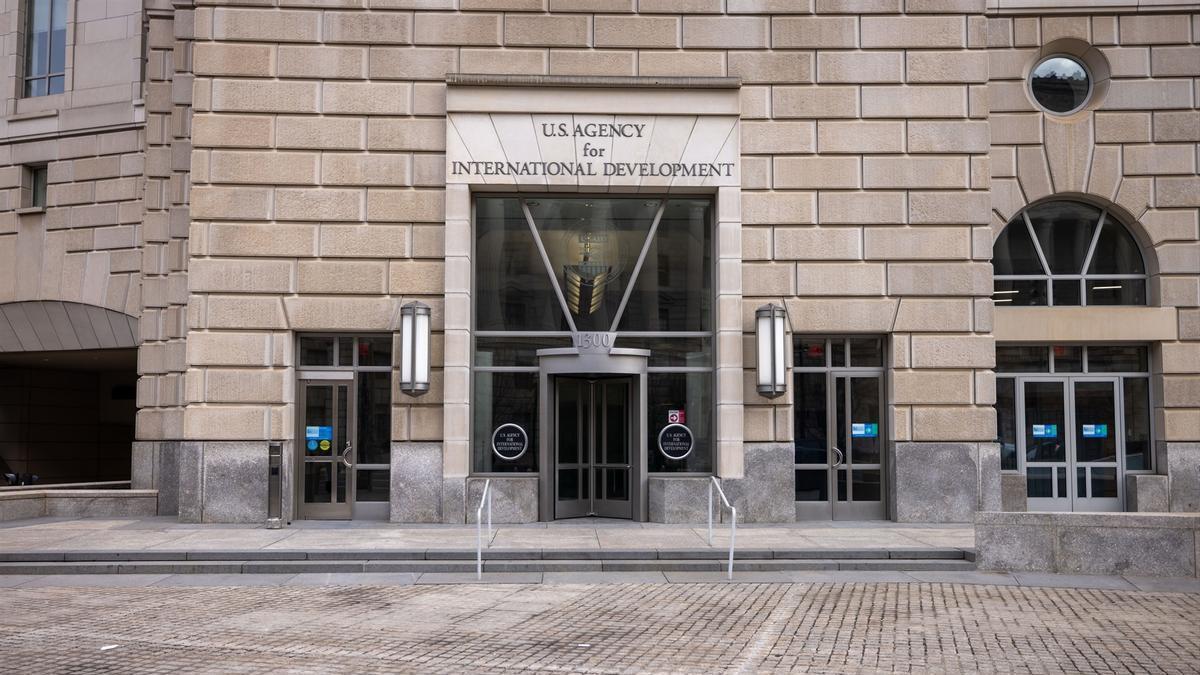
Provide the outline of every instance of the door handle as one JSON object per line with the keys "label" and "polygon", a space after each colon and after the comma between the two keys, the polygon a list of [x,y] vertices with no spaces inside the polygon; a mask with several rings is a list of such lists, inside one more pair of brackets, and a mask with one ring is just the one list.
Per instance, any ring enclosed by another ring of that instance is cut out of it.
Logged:
{"label": "door handle", "polygon": [[352,447],[349,441],[347,441],[344,449],[340,455],[340,458],[343,464],[348,468],[352,468],[352,464],[349,458],[349,454],[352,452]]}
{"label": "door handle", "polygon": [[837,460],[832,468],[836,468],[841,466],[844,462],[845,458],[844,454],[838,447],[832,447],[833,451],[837,454]]}

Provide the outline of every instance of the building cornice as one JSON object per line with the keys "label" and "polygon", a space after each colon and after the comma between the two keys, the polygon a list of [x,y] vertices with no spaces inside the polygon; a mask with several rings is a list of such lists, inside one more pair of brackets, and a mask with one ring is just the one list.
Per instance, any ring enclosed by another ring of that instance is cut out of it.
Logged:
{"label": "building cornice", "polygon": [[1200,2],[1189,0],[988,0],[986,12],[991,16],[1008,16],[1062,14],[1088,14],[1181,13],[1200,11]]}

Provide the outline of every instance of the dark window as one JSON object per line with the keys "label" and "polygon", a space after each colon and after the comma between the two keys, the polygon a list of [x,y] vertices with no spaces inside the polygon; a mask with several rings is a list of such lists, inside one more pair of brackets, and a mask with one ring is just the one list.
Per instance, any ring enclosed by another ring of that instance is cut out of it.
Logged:
{"label": "dark window", "polygon": [[1079,61],[1070,56],[1051,56],[1041,62],[1032,70],[1029,83],[1033,96],[1040,106],[1053,113],[1064,114],[1073,112],[1083,107],[1088,101],[1091,90],[1091,83],[1088,71]]}
{"label": "dark window", "polygon": [[1111,213],[1081,202],[1059,200],[1038,204],[1026,210],[1010,221],[995,243],[993,250],[994,285],[993,299],[997,305],[1019,306],[1142,305],[1146,304],[1146,270],[1137,244],[1129,232]]}
{"label": "dark window", "polygon": [[[538,372],[475,372],[474,379],[473,431],[472,436],[474,467],[475,472],[531,473],[537,471]],[[491,443],[493,432],[503,424],[515,424],[526,432],[528,445],[524,453],[514,460],[503,459],[494,452]]]}
{"label": "dark window", "polygon": [[[647,411],[648,427],[648,471],[653,472],[712,472],[712,422],[711,372],[674,373],[670,372],[654,372],[647,375],[648,405]],[[683,460],[670,460],[659,451],[657,437],[667,423],[670,410],[684,410],[688,426],[694,435],[694,451]]]}
{"label": "dark window", "polygon": [[31,97],[63,93],[65,84],[66,26],[67,0],[29,0],[27,6],[27,27],[25,49],[25,67],[24,96]]}

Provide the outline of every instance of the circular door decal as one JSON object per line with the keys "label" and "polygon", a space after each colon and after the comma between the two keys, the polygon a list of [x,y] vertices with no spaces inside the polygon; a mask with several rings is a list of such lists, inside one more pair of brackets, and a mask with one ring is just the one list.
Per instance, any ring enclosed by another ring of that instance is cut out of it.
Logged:
{"label": "circular door decal", "polygon": [[330,440],[322,440],[319,442],[319,446],[322,451],[326,451],[330,449],[331,445]]}
{"label": "circular door decal", "polygon": [[519,425],[512,423],[505,423],[496,428],[492,436],[491,443],[494,454],[505,461],[514,461],[520,458],[528,448],[529,440],[527,432]]}
{"label": "circular door decal", "polygon": [[661,453],[669,459],[678,461],[686,458],[692,451],[694,447],[694,438],[692,432],[687,426],[677,423],[673,423],[665,426],[658,435],[658,446]]}

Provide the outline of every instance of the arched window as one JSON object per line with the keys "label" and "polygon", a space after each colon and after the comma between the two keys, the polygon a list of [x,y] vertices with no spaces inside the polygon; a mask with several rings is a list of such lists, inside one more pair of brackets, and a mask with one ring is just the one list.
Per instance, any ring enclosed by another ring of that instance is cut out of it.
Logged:
{"label": "arched window", "polygon": [[1110,212],[1082,202],[1061,200],[1042,203],[1027,209],[1010,221],[995,243],[993,253],[994,281],[994,301],[1000,306],[1145,305],[1147,275],[1139,247],[1124,225]]}

